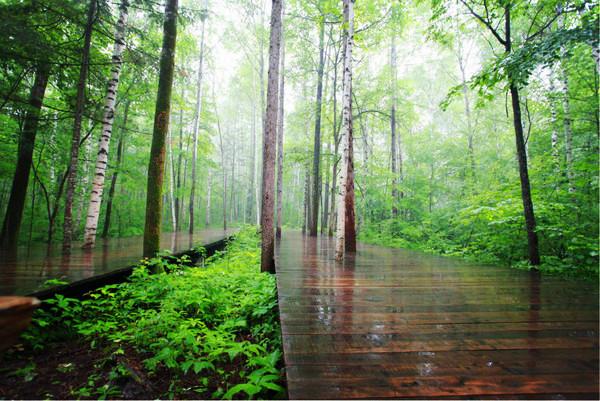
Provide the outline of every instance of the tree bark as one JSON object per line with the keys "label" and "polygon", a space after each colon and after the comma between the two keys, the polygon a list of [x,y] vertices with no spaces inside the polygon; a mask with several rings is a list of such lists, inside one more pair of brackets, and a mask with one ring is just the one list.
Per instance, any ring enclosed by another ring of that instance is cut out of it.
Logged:
{"label": "tree bark", "polygon": [[338,196],[336,243],[336,247],[335,256],[337,260],[343,259],[345,252],[351,251],[352,242],[355,247],[355,238],[346,237],[353,234],[349,226],[354,224],[353,184],[352,147],[352,50],[354,34],[354,0],[343,0],[344,12],[344,31],[345,29],[344,42],[343,95],[343,117],[342,122],[343,126],[341,135],[342,155],[342,164]]}
{"label": "tree bark", "polygon": [[[536,223],[529,179],[526,150],[523,132],[523,128],[518,88],[509,76],[509,88],[510,88],[516,144],[520,178],[522,198],[528,242],[528,253],[530,263],[535,266],[539,265],[540,261],[538,239],[536,231]],[[511,34],[510,3],[505,8],[505,50],[507,54],[511,54]]]}
{"label": "tree bark", "polygon": [[[283,22],[282,20],[281,39],[281,50],[280,71],[279,94],[278,126],[277,139],[277,188],[276,211],[276,237],[281,239],[282,227],[282,208],[283,186],[283,159],[284,155],[283,151],[284,135],[284,104],[285,82],[285,47],[283,26]],[[283,13],[283,4],[282,6],[282,15]]]}
{"label": "tree bark", "polygon": [[84,34],[84,42],[82,50],[82,57],[76,97],[75,114],[71,145],[70,160],[67,178],[67,185],[63,229],[63,253],[70,253],[73,232],[72,211],[75,192],[81,133],[81,127],[85,103],[85,92],[89,66],[89,61],[93,24],[96,18],[97,8],[97,0],[90,0]]}
{"label": "tree bark", "polygon": [[121,69],[123,61],[123,51],[125,47],[126,33],[126,26],[128,14],[128,0],[122,0],[119,8],[120,12],[115,31],[115,39],[112,58],[113,65],[107,91],[104,108],[102,133],[100,138],[92,189],[87,215],[84,237],[83,248],[91,248],[95,245],[96,235],[104,186],[110,143],[112,132],[114,119],[115,107]]}
{"label": "tree bark", "polygon": [[202,19],[200,50],[197,81],[196,102],[194,121],[193,139],[192,158],[192,170],[191,187],[189,209],[189,233],[193,235],[194,227],[194,214],[196,183],[197,157],[198,140],[199,126],[202,102],[202,89],[203,67],[204,48],[205,28],[205,21],[206,15],[204,15]]}
{"label": "tree bark", "polygon": [[274,253],[274,229],[273,225],[274,213],[274,178],[277,130],[279,69],[279,62],[281,42],[282,18],[282,0],[272,0],[272,6],[270,27],[269,66],[267,88],[267,103],[263,137],[262,193],[261,212],[261,271],[275,274]]}
{"label": "tree bark", "polygon": [[325,32],[325,26],[324,22],[320,22],[319,31],[319,63],[317,71],[317,88],[315,106],[314,148],[313,153],[312,205],[309,228],[309,235],[316,236],[318,231],[318,225],[319,207],[321,187],[320,165],[321,151],[321,118],[322,104],[323,80],[325,57],[324,58],[325,44],[324,36]]}
{"label": "tree bark", "polygon": [[163,40],[160,62],[159,82],[155,112],[152,143],[148,171],[146,208],[143,253],[145,257],[152,257],[159,251],[160,245],[161,220],[162,214],[162,195],[165,159],[165,139],[168,132],[173,78],[177,30],[177,16],[178,0],[167,0],[165,7],[165,12]]}
{"label": "tree bark", "polygon": [[107,239],[109,232],[112,213],[112,208],[114,197],[118,176],[121,166],[124,147],[124,138],[125,136],[130,102],[126,101],[124,110],[123,123],[117,146],[117,157],[115,169],[112,175],[107,204],[102,237]]}
{"label": "tree bark", "polygon": [[50,71],[49,64],[41,62],[36,68],[35,77],[33,85],[30,92],[28,104],[22,131],[19,141],[17,161],[8,203],[0,237],[1,248],[13,253],[17,250],[19,233],[21,225],[33,155],[34,148],[40,114],[47,85]]}

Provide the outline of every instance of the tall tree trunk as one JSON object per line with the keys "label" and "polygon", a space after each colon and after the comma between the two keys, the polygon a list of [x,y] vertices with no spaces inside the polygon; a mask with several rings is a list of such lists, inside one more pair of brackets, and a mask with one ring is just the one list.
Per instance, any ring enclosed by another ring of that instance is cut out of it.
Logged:
{"label": "tall tree trunk", "polygon": [[279,63],[281,42],[282,20],[282,0],[272,0],[272,6],[270,27],[269,66],[268,76],[266,117],[263,136],[262,192],[261,213],[261,271],[275,274],[274,253],[274,229],[273,225],[274,213],[274,182],[277,130],[279,79]]}
{"label": "tall tree trunk", "polygon": [[129,101],[126,101],[124,111],[122,127],[117,146],[117,157],[115,169],[112,175],[107,204],[102,237],[107,239],[109,232],[112,212],[112,208],[116,186],[118,175],[121,167],[124,144],[124,139],[126,132],[126,128],[130,103]]}
{"label": "tall tree trunk", "polygon": [[322,105],[323,79],[325,59],[324,55],[325,49],[325,43],[324,38],[325,30],[325,26],[324,22],[319,22],[319,63],[317,73],[317,90],[315,104],[315,117],[314,140],[313,158],[312,207],[310,219],[309,235],[316,236],[318,231],[318,223],[319,207],[321,187],[320,165],[321,153],[321,117]]}
{"label": "tall tree trunk", "polygon": [[[510,88],[516,144],[520,178],[522,199],[528,240],[528,248],[529,260],[532,265],[536,266],[540,264],[538,240],[536,229],[536,223],[529,179],[526,150],[523,132],[523,128],[518,88],[509,76],[509,86]],[[511,37],[510,3],[505,8],[505,50],[506,54],[510,54],[512,50]]]}
{"label": "tall tree trunk", "polygon": [[192,156],[192,170],[191,187],[189,209],[189,233],[193,235],[194,227],[194,214],[196,183],[197,156],[198,140],[199,126],[202,102],[202,89],[203,67],[204,46],[205,28],[205,20],[206,14],[203,15],[202,23],[200,49],[197,83],[196,100],[196,105],[194,119],[193,141]]}
{"label": "tall tree trunk", "polygon": [[[281,50],[280,71],[279,94],[278,126],[277,139],[277,183],[276,216],[276,237],[280,239],[282,231],[282,208],[283,186],[283,159],[284,155],[283,151],[284,129],[284,104],[285,82],[285,46],[283,26],[283,22],[282,20],[281,39]],[[282,6],[282,15],[283,13],[283,4]]]}
{"label": "tall tree trunk", "polygon": [[345,32],[344,39],[343,96],[343,118],[342,122],[343,126],[341,135],[342,155],[342,164],[338,196],[336,243],[336,249],[335,256],[337,260],[343,259],[344,253],[352,250],[349,246],[355,245],[355,238],[346,237],[353,234],[349,226],[354,224],[354,203],[352,154],[353,150],[352,141],[352,53],[354,34],[354,0],[343,0],[344,12],[344,28]]}
{"label": "tall tree trunk", "polygon": [[165,139],[169,129],[169,118],[171,101],[177,30],[177,16],[178,0],[167,0],[165,7],[165,12],[163,40],[160,63],[159,81],[154,121],[153,134],[148,170],[146,208],[143,253],[145,257],[152,257],[159,251],[160,245],[161,220],[162,214],[162,195],[165,159]]}
{"label": "tall tree trunk", "polygon": [[2,248],[12,253],[16,252],[18,241],[19,233],[21,225],[33,155],[35,142],[41,109],[43,102],[50,72],[49,64],[42,62],[36,67],[35,78],[30,93],[22,131],[19,140],[17,161],[8,203],[0,237],[0,244]]}
{"label": "tall tree trunk", "polygon": [[72,137],[69,168],[67,178],[67,185],[63,229],[63,253],[70,253],[73,232],[72,211],[75,192],[81,133],[81,127],[85,103],[85,92],[88,73],[92,31],[93,25],[96,18],[97,8],[97,0],[90,0],[84,34],[84,42],[82,50],[82,57],[76,97],[75,113]]}
{"label": "tall tree trunk", "polygon": [[113,66],[111,72],[111,79],[109,80],[104,109],[102,133],[100,138],[92,189],[85,227],[83,248],[92,248],[95,243],[100,209],[104,187],[105,176],[108,159],[108,155],[114,120],[115,106],[120,74],[123,60],[122,56],[125,45],[126,26],[128,14],[128,0],[122,0],[119,8],[120,12],[115,31],[115,38],[112,59]]}

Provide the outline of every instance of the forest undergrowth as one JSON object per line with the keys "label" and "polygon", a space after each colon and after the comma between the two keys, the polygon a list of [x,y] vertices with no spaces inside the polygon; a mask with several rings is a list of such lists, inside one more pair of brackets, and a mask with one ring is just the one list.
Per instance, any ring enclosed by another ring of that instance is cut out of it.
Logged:
{"label": "forest undergrowth", "polygon": [[452,257],[458,257],[487,264],[503,265],[522,270],[538,269],[541,273],[591,280],[598,280],[599,273],[598,256],[598,245],[594,235],[586,235],[581,232],[584,225],[568,225],[561,221],[548,221],[539,232],[541,248],[545,251],[540,265],[533,267],[526,259],[526,245],[525,236],[516,207],[511,212],[499,207],[471,207],[456,213],[438,213],[432,218],[421,221],[402,221],[398,219],[389,219],[365,225],[359,235],[360,240],[371,244],[399,248],[403,248]]}
{"label": "forest undergrowth", "polygon": [[57,296],[47,301],[47,307],[36,311],[32,324],[22,337],[22,342],[4,355],[0,387],[0,398],[87,399],[226,398],[281,398],[285,396],[282,362],[281,337],[274,275],[260,273],[260,252],[259,239],[255,228],[245,228],[238,233],[225,250],[205,260],[202,267],[190,267],[187,258],[159,257],[142,261],[127,282],[103,287],[90,293],[82,300]]}

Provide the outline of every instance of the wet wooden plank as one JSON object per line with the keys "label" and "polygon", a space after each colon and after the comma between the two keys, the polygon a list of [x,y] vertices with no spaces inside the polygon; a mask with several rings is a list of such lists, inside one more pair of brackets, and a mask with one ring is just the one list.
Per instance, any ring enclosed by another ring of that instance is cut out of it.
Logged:
{"label": "wet wooden plank", "polygon": [[496,266],[485,266],[409,251],[360,244],[356,255],[338,263],[334,260],[333,241],[325,237],[312,238],[286,232],[277,249],[277,275],[284,350],[290,399],[383,398],[598,398],[598,284],[537,275]]}
{"label": "wet wooden plank", "polygon": [[545,394],[550,398],[556,398],[564,393],[575,394],[598,393],[597,374],[576,373],[574,374],[532,375],[525,376],[511,375],[489,377],[481,376],[470,377],[458,376],[440,376],[386,377],[382,375],[377,378],[325,379],[302,380],[288,379],[288,391],[292,394],[301,393],[304,399],[400,398],[451,396],[470,396],[478,399],[481,395],[495,395],[512,397],[513,394]]}

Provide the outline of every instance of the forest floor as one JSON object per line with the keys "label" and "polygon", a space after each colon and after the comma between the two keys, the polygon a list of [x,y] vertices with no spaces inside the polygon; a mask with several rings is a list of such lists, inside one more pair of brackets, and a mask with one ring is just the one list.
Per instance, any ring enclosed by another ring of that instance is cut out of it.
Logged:
{"label": "forest floor", "polygon": [[43,352],[23,352],[16,349],[6,355],[0,374],[0,399],[105,399],[109,398],[130,399],[155,399],[160,398],[205,399],[210,398],[213,392],[242,382],[239,372],[244,370],[244,364],[240,357],[222,368],[233,374],[228,382],[223,382],[223,377],[215,372],[198,374],[191,372],[181,375],[163,366],[150,375],[144,367],[144,361],[151,355],[138,353],[133,346],[124,346],[122,355],[114,356],[109,345],[92,347],[89,341],[66,341],[48,346]]}
{"label": "forest floor", "polygon": [[[104,287],[91,293],[83,300],[59,297],[48,300],[45,308],[36,311],[32,324],[18,343],[0,357],[0,399],[182,399],[245,398],[256,396],[263,398],[282,398],[286,395],[275,279],[271,275],[260,273],[258,237],[255,230],[247,229],[237,234],[226,250],[206,260],[203,267],[193,268],[169,259],[156,258],[137,269],[128,282]],[[167,273],[150,274],[149,270],[158,266]]]}

